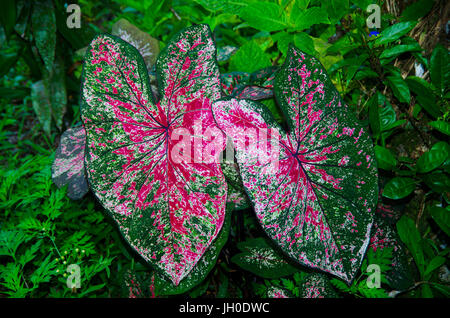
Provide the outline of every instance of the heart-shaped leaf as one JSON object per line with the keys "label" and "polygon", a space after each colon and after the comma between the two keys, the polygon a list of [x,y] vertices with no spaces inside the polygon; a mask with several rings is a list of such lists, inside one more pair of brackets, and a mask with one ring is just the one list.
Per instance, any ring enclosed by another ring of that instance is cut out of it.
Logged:
{"label": "heart-shaped leaf", "polygon": [[63,133],[60,140],[60,144],[56,150],[55,159],[52,165],[52,180],[59,188],[67,184],[68,186],[68,190],[67,195],[74,200],[81,199],[89,190],[85,175],[84,162],[86,133],[84,127],[80,126],[78,127],[70,128]]}
{"label": "heart-shaped leaf", "polygon": [[143,60],[137,49],[115,36],[99,35],[91,42],[86,55],[83,70],[82,95],[82,118],[86,132],[87,146],[85,160],[87,175],[92,190],[117,223],[125,239],[143,258],[163,273],[177,285],[186,277],[218,234],[224,221],[227,187],[218,162],[219,153],[225,148],[225,140],[214,123],[209,105],[220,96],[219,72],[216,60],[216,49],[208,25],[194,25],[177,34],[161,53],[156,63],[157,77],[161,99],[156,105],[153,101],[147,70]]}
{"label": "heart-shaped leaf", "polygon": [[290,130],[287,134],[278,124],[264,105],[248,100],[224,99],[213,103],[213,113],[218,126],[233,140],[236,156],[244,186],[254,206],[257,217],[267,234],[293,259],[305,265],[323,270],[351,282],[359,267],[369,241],[369,235],[378,194],[377,173],[372,142],[366,130],[359,125],[353,113],[343,102],[319,61],[291,47],[284,65],[276,74],[275,85],[275,94],[287,119]]}

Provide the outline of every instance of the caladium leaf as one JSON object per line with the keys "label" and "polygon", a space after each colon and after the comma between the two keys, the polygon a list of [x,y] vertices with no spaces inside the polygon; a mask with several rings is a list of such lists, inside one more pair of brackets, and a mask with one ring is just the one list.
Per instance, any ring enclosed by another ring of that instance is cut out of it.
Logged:
{"label": "caladium leaf", "polygon": [[86,133],[83,126],[67,129],[62,135],[59,144],[55,154],[55,159],[52,165],[52,179],[58,188],[68,185],[68,190],[67,194],[71,199],[76,200],[81,199],[89,190],[85,175],[84,162]]}
{"label": "caladium leaf", "polygon": [[119,19],[112,27],[112,34],[117,36],[135,47],[139,52],[143,58],[147,67],[148,71],[150,72],[152,67],[155,63],[160,50],[159,47],[159,41],[152,37],[147,33],[142,31],[128,21],[124,19]]}
{"label": "caladium leaf", "polygon": [[227,214],[222,228],[218,236],[207,250],[194,268],[184,280],[177,286],[163,276],[155,272],[136,272],[128,271],[124,278],[125,291],[128,296],[132,298],[139,297],[154,297],[156,296],[182,294],[192,289],[204,281],[208,274],[214,267],[221,251],[228,239],[231,227],[232,206],[227,205]]}
{"label": "caladium leaf", "polygon": [[377,172],[372,143],[367,131],[359,125],[354,115],[344,103],[318,60],[291,47],[284,65],[277,73],[275,81],[275,95],[287,119],[289,132],[284,131],[264,105],[248,100],[225,99],[215,102],[212,107],[216,123],[233,141],[243,183],[247,193],[254,206],[257,217],[267,234],[291,257],[302,264],[328,272],[351,282],[358,269],[370,239],[369,235],[378,193]]}
{"label": "caladium leaf", "polygon": [[270,286],[267,290],[267,297],[270,298],[292,298],[292,296],[289,291],[283,288],[278,287],[274,286]]}
{"label": "caladium leaf", "polygon": [[101,203],[111,214],[127,242],[149,263],[153,265],[177,285],[186,277],[218,234],[224,221],[227,187],[218,162],[218,156],[225,146],[225,140],[214,124],[210,108],[210,103],[220,96],[219,72],[215,57],[216,51],[209,27],[205,25],[194,25],[177,34],[161,53],[156,63],[156,68],[161,99],[157,104],[153,101],[146,67],[142,58],[135,48],[119,38],[107,35],[99,35],[91,42],[86,55],[83,70],[81,114],[86,132],[87,148],[85,158],[86,171],[91,188]]}
{"label": "caladium leaf", "polygon": [[301,282],[301,298],[337,298],[338,296],[337,292],[334,290],[332,285],[327,275],[322,273],[306,273],[303,278]]}
{"label": "caladium leaf", "polygon": [[239,243],[238,246],[242,253],[234,255],[231,260],[242,268],[264,278],[274,279],[290,275],[298,271],[298,269],[289,264],[281,253],[277,251],[266,242],[264,238],[256,238],[254,239],[248,239],[247,241]]}
{"label": "caladium leaf", "polygon": [[224,159],[221,163],[221,167],[224,175],[227,182],[228,188],[227,202],[233,205],[233,210],[242,210],[250,207],[251,206],[242,184],[242,180],[239,173],[237,163],[228,159]]}
{"label": "caladium leaf", "polygon": [[156,275],[155,284],[155,290],[158,295],[172,295],[185,293],[203,282],[214,267],[221,251],[228,239],[230,233],[231,225],[232,205],[227,204],[227,210],[224,223],[218,236],[200,259],[197,264],[185,279],[183,279],[177,287],[175,285],[160,275]]}

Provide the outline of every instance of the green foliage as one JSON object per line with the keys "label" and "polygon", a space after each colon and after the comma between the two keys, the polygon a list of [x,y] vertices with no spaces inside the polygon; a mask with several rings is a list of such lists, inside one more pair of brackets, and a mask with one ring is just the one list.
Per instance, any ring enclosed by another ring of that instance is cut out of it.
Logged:
{"label": "green foliage", "polygon": [[[174,34],[192,24],[206,23],[212,28],[219,52],[220,73],[241,72],[251,73],[266,67],[283,65],[291,42],[306,53],[316,56],[324,66],[345,102],[371,131],[380,180],[380,202],[388,202],[396,211],[390,222],[405,246],[407,263],[415,282],[409,287],[396,287],[388,277],[395,272],[391,265],[399,252],[389,248],[368,250],[355,280],[350,285],[304,267],[295,268],[283,277],[273,278],[255,270],[244,270],[234,262],[242,253],[242,243],[264,236],[250,208],[232,211],[228,239],[221,242],[222,251],[212,253],[217,260],[209,270],[209,274],[181,290],[161,293],[193,297],[272,297],[278,295],[293,297],[315,296],[306,292],[311,284],[329,292],[323,295],[353,297],[449,297],[448,254],[450,184],[449,115],[449,59],[447,47],[437,41],[446,37],[429,22],[439,20],[440,1],[423,0],[399,3],[396,12],[387,11],[386,5],[381,5],[381,27],[379,36],[370,36],[366,24],[368,0],[319,1],[315,0],[271,1],[229,0],[163,1],[110,0],[100,2],[81,0],[81,29],[69,29],[66,24],[65,2],[58,0],[34,1],[4,0],[0,17],[0,297],[129,297],[123,290],[125,273],[132,272],[145,277],[148,291],[151,270],[124,244],[116,228],[108,222],[102,209],[91,194],[78,201],[68,200],[65,188],[58,189],[51,181],[51,163],[62,132],[80,122],[79,98],[80,81],[84,50],[97,33],[111,33],[115,24],[123,18],[155,39],[163,49]],[[69,264],[78,264],[81,270],[81,287],[72,289],[66,286]],[[379,264],[381,271],[381,288],[369,288],[367,283],[370,273],[367,269],[370,264]],[[287,124],[273,97],[262,100],[282,126]],[[155,86],[155,78],[150,67],[151,86]]]}

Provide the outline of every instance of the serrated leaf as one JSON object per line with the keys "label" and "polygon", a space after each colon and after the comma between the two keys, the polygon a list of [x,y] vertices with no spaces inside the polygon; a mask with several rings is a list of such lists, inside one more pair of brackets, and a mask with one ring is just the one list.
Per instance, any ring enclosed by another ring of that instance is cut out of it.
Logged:
{"label": "serrated leaf", "polygon": [[329,22],[327,11],[322,8],[318,7],[311,7],[300,13],[297,17],[295,23],[295,28],[300,31],[307,29],[308,29],[313,25],[322,23],[326,24],[330,24],[330,20]]}
{"label": "serrated leaf", "polygon": [[79,126],[67,130],[62,134],[59,145],[56,151],[55,159],[52,165],[52,179],[59,189],[60,188],[68,184],[68,190],[67,194],[71,199],[76,200],[81,199],[89,190],[85,173],[84,164],[84,160],[86,141],[86,133],[83,126]]}
{"label": "serrated leaf", "polygon": [[155,63],[160,50],[159,47],[159,41],[150,36],[148,33],[142,31],[128,21],[124,19],[119,19],[112,27],[112,34],[117,36],[135,47],[143,58],[147,67],[148,71],[150,72],[152,67]]}
{"label": "serrated leaf", "polygon": [[278,31],[288,27],[288,25],[285,20],[285,14],[281,7],[277,3],[261,2],[250,3],[250,4],[241,10],[239,16],[252,27],[259,30],[269,31],[267,32]]}
{"label": "serrated leaf", "polygon": [[252,40],[243,45],[230,59],[230,70],[235,71],[246,72],[251,73],[264,68],[271,66],[270,58],[269,57],[254,40]]}
{"label": "serrated leaf", "polygon": [[33,10],[31,18],[34,41],[41,57],[48,72],[51,72],[55,55],[56,37],[56,18],[55,18],[53,2],[50,0],[40,0],[33,3]]}
{"label": "serrated leaf", "polygon": [[358,123],[353,114],[344,103],[318,60],[291,47],[285,63],[275,76],[275,94],[288,122],[290,130],[287,134],[275,120],[268,109],[261,104],[248,100],[224,99],[213,103],[213,113],[218,126],[233,140],[236,156],[244,186],[254,206],[257,217],[266,233],[291,257],[302,264],[329,272],[350,282],[358,269],[368,243],[370,229],[378,192],[376,167],[372,143],[368,134]]}
{"label": "serrated leaf", "polygon": [[274,279],[290,275],[298,271],[298,269],[289,264],[285,259],[282,254],[276,251],[262,238],[255,238],[253,239],[249,239],[238,244],[238,248],[243,252],[233,256],[231,261],[240,267],[258,276],[270,279]]}
{"label": "serrated leaf", "polygon": [[113,36],[99,35],[92,41],[85,58],[82,87],[82,118],[86,132],[87,147],[85,161],[88,180],[94,193],[118,224],[125,239],[145,260],[159,269],[177,285],[186,277],[219,233],[224,221],[227,188],[217,158],[225,146],[225,139],[214,124],[209,104],[220,96],[219,70],[215,60],[216,50],[209,27],[205,25],[195,25],[178,33],[160,54],[156,63],[157,75],[161,99],[156,105],[153,101],[146,66],[138,51],[126,42]]}

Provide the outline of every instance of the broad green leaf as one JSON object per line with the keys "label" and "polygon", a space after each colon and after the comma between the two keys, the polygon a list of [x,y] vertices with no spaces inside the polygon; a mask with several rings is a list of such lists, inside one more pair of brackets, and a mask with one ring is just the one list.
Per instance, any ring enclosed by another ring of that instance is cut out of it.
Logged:
{"label": "broad green leaf", "polygon": [[427,124],[439,131],[447,135],[450,135],[450,124],[448,123],[449,122],[437,120],[439,121],[432,121]]}
{"label": "broad green leaf", "polygon": [[378,167],[379,168],[390,171],[391,170],[397,165],[397,160],[390,150],[386,148],[376,145],[374,148],[375,152],[375,156],[377,161]]}
{"label": "broad green leaf", "polygon": [[251,73],[266,67],[271,66],[270,58],[269,57],[254,40],[252,40],[243,45],[231,58],[230,63],[230,71],[238,71]]}
{"label": "broad green leaf", "polygon": [[409,195],[415,188],[416,183],[414,179],[410,178],[399,177],[395,177],[388,182],[385,186],[382,195],[387,198],[392,199],[400,199],[405,197]]}
{"label": "broad green leaf", "polygon": [[418,43],[414,43],[416,44],[398,45],[394,46],[388,49],[385,49],[380,56],[381,59],[386,58],[386,59],[390,58],[395,57],[406,52],[417,51],[421,51],[422,49]]}
{"label": "broad green leaf", "polygon": [[377,38],[375,42],[378,45],[387,44],[399,39],[400,38],[404,35],[408,33],[417,23],[417,21],[410,21],[406,22],[403,22],[397,23],[383,30]]}
{"label": "broad green leaf", "polygon": [[312,7],[308,9],[307,9],[299,14],[296,19],[295,24],[295,26],[296,30],[301,31],[307,29],[308,29],[313,25],[322,23],[326,24],[330,24],[330,20],[329,22],[328,17],[327,11],[322,8],[318,7]]}
{"label": "broad green leaf", "polygon": [[285,14],[281,7],[274,3],[264,2],[255,2],[250,4],[241,10],[239,16],[245,21],[252,27],[256,29],[270,32],[274,31],[278,31],[287,28],[288,24],[286,22]]}
{"label": "broad green leaf", "polygon": [[52,117],[55,121],[57,127],[61,130],[63,122],[63,117],[66,112],[67,100],[67,93],[65,79],[66,81],[66,75],[65,71],[64,62],[62,58],[58,56],[54,60],[52,71],[49,75],[48,79],[43,79],[48,82],[50,96]]}
{"label": "broad green leaf", "polygon": [[417,23],[417,21],[409,21],[407,22],[400,22],[390,26],[382,31],[375,41],[375,44],[379,45],[383,44],[387,44],[395,41],[399,39],[413,29]]}
{"label": "broad green leaf", "polygon": [[300,33],[296,33],[294,36],[294,43],[296,47],[310,55],[314,55],[315,53],[314,43],[310,36],[306,33],[302,32]]}
{"label": "broad green leaf", "polygon": [[[325,14],[329,19],[332,24],[334,24],[338,23],[345,14],[349,13],[349,0],[334,0],[332,1],[320,1],[321,5],[322,8],[326,10]],[[365,8],[362,9],[365,10]]]}
{"label": "broad green leaf", "polygon": [[281,253],[278,252],[272,247],[262,238],[256,238],[252,239],[249,239],[244,242],[239,243],[238,248],[243,252],[235,255],[230,260],[242,268],[253,273],[258,276],[270,279],[274,279],[290,275],[298,271],[298,269],[289,264]]}
{"label": "broad green leaf", "polygon": [[408,86],[401,76],[389,76],[388,75],[387,80],[389,86],[392,90],[395,96],[400,102],[407,103],[409,104],[410,100],[410,91]]}
{"label": "broad green leaf", "polygon": [[423,251],[421,241],[422,243],[422,239],[420,233],[417,229],[415,225],[413,220],[406,216],[402,216],[396,225],[398,233],[400,238],[405,244],[412,255],[417,267],[422,276],[424,274],[425,268],[425,263]]}
{"label": "broad green leaf", "polygon": [[449,52],[445,47],[440,44],[438,44],[434,49],[431,56],[430,61],[430,74],[431,80],[433,84],[437,89],[441,97],[444,93],[446,88],[448,88],[450,73],[449,56]]}
{"label": "broad green leaf", "polygon": [[425,279],[429,279],[433,271],[434,271],[441,266],[446,262],[446,258],[441,256],[437,256],[432,259],[431,260],[426,267],[424,274]]}
{"label": "broad green leaf", "polygon": [[409,76],[406,80],[406,82],[411,91],[416,94],[416,98],[418,103],[432,116],[436,118],[440,116],[440,111],[438,105],[436,104],[436,100],[435,95],[430,84],[421,78],[414,76]]}
{"label": "broad green leaf", "polygon": [[446,142],[442,141],[433,145],[431,149],[423,154],[418,160],[416,165],[418,173],[426,173],[435,169],[442,165],[447,159],[450,153],[450,146]]}
{"label": "broad green leaf", "polygon": [[272,36],[273,41],[277,43],[277,47],[279,51],[280,51],[285,55],[286,55],[290,44],[293,42],[294,36],[294,35],[289,33],[285,31],[281,31],[274,34]]}
{"label": "broad green leaf", "polygon": [[52,0],[38,0],[33,3],[33,11],[31,20],[34,40],[39,53],[44,62],[44,64],[48,72],[52,72],[52,67],[55,55],[56,35],[56,20],[54,12],[54,8]]}
{"label": "broad green leaf", "polygon": [[446,209],[444,208],[434,206],[430,208],[430,212],[433,219],[446,234],[450,236],[450,211],[447,207]]}

